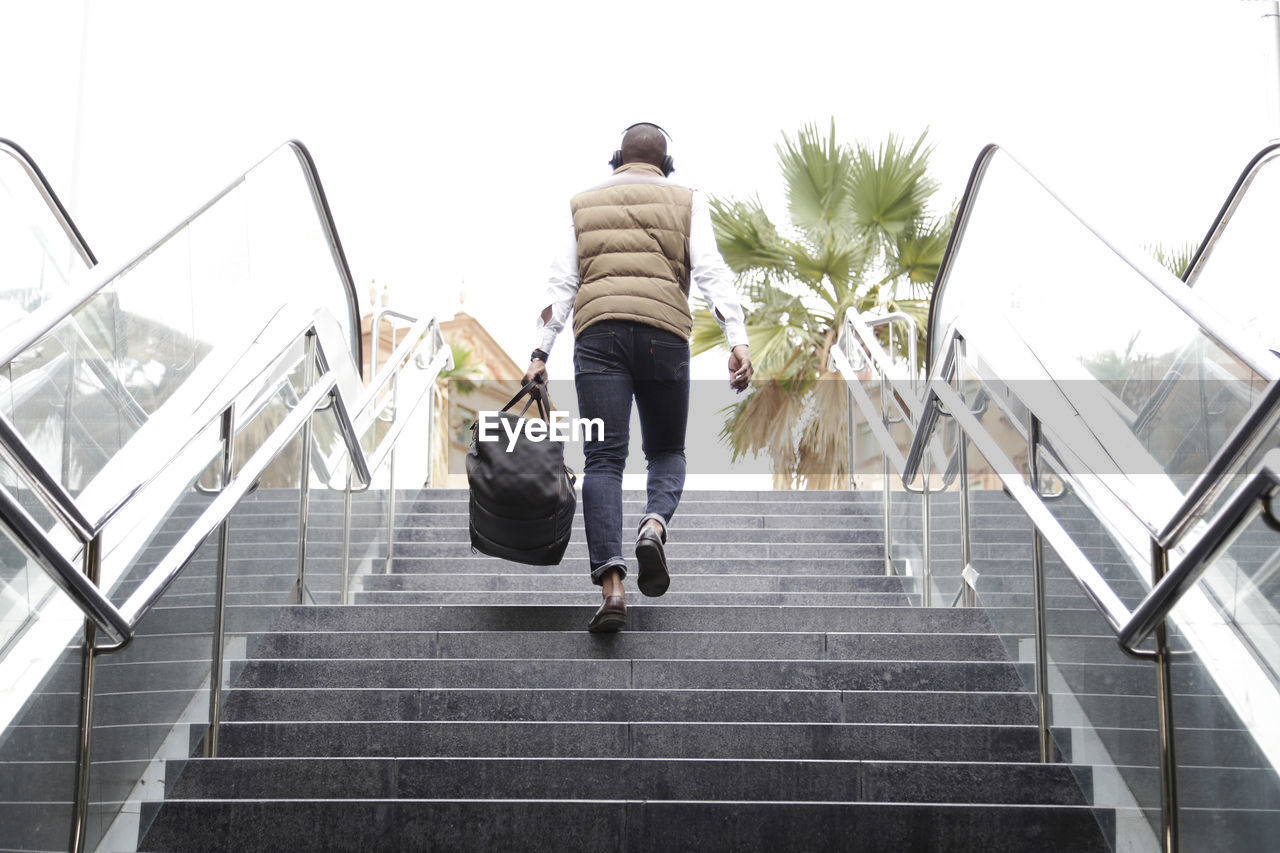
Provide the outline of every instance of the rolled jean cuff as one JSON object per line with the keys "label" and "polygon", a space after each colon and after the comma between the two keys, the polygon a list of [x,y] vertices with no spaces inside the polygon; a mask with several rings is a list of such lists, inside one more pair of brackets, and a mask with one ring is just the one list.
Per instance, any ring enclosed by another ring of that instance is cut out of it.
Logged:
{"label": "rolled jean cuff", "polygon": [[603,576],[608,571],[615,568],[620,571],[620,579],[624,581],[627,574],[625,561],[623,557],[618,557],[605,563],[591,572],[592,582],[598,586],[603,586]]}
{"label": "rolled jean cuff", "polygon": [[651,512],[646,514],[640,521],[637,530],[637,534],[642,530],[646,522],[651,519],[658,521],[661,527],[662,534],[661,541],[665,546],[667,538],[667,520],[660,514]]}

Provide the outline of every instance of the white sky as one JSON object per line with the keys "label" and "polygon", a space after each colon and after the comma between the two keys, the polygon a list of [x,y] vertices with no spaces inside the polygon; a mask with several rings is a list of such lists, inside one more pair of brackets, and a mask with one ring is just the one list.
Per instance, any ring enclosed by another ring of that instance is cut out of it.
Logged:
{"label": "white sky", "polygon": [[[997,141],[1118,243],[1198,241],[1247,158],[1273,134],[1268,87],[1276,77],[1259,18],[1269,4],[1236,0],[1090,0],[1070,3],[966,2],[648,2],[627,7],[596,2],[358,3],[233,1],[195,5],[164,0],[92,0],[82,55],[83,0],[0,0],[0,130],[39,160],[101,258],[141,249],[287,137],[303,139],[316,157],[357,282],[388,284],[397,305],[452,317],[465,281],[467,310],[483,321],[519,360],[532,345],[532,323],[569,194],[604,177],[621,129],[638,119],[656,121],[671,131],[678,179],[712,193],[742,197],[758,193],[779,219],[786,215],[774,148],[782,132],[834,117],[841,137],[875,140],[930,128],[944,203],[959,196],[981,145]],[[567,362],[569,347],[561,341],[550,364]]]}

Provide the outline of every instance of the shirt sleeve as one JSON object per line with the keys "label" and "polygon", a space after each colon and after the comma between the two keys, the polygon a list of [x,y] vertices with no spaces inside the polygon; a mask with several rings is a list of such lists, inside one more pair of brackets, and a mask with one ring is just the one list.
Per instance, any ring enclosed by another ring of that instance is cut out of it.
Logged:
{"label": "shirt sleeve", "polygon": [[690,237],[691,277],[725,335],[730,348],[748,343],[744,315],[735,285],[735,278],[719,252],[710,215],[710,209],[704,194],[694,190],[692,202]]}
{"label": "shirt sleeve", "polygon": [[[551,265],[548,282],[543,299],[538,305],[536,343],[535,347],[549,354],[558,335],[562,331],[572,309],[580,283],[576,235],[571,216],[563,239]],[[542,318],[542,313],[548,306],[551,310],[551,316],[545,323]]]}

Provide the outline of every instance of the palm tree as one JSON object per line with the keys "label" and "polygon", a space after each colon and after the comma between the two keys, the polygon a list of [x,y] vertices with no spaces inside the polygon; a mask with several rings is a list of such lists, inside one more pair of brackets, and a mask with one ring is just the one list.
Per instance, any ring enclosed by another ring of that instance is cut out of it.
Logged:
{"label": "palm tree", "polygon": [[[923,133],[911,144],[893,135],[877,147],[839,143],[833,122],[827,135],[809,124],[792,137],[785,134],[777,149],[789,206],[790,226],[780,230],[769,218],[758,199],[740,201],[712,198],[711,210],[719,246],[745,297],[746,319],[756,377],[746,397],[730,407],[720,436],[729,443],[734,460],[764,452],[771,457],[775,488],[846,488],[850,474],[845,386],[827,366],[829,350],[838,336],[841,319],[850,307],[863,312],[876,306],[915,315],[923,329],[928,299],[950,232],[954,213],[931,217],[927,204],[939,185],[926,171],[931,150]],[[693,349],[696,354],[714,348],[721,339],[718,327],[705,308],[695,314]]]}
{"label": "palm tree", "polygon": [[1150,244],[1144,247],[1155,260],[1176,276],[1182,277],[1195,254],[1197,247],[1194,243],[1184,241],[1167,248],[1163,243]]}

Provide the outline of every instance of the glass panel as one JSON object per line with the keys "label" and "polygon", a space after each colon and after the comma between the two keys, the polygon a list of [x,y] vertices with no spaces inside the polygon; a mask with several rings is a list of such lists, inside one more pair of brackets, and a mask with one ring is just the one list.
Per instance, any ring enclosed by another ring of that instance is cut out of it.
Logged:
{"label": "glass panel", "polygon": [[[1157,729],[1156,670],[1152,663],[1129,657],[1120,650],[1112,630],[1051,548],[1044,548],[1051,725],[1055,746],[1071,768],[1092,807],[1115,813],[1115,850],[1157,850],[1160,827],[1159,743]],[[1186,844],[1181,849],[1244,849]],[[1023,655],[1035,655],[1028,640]],[[1077,534],[1077,543],[1089,537]]]}
{"label": "glass panel", "polygon": [[1180,653],[1173,666],[1175,740],[1178,774],[1180,826],[1188,845],[1221,849],[1268,849],[1280,830],[1280,734],[1274,722],[1280,714],[1280,672],[1280,618],[1277,613],[1276,569],[1280,561],[1280,536],[1257,517],[1242,527],[1172,611],[1171,642]]}
{"label": "glass panel", "polygon": [[[1154,669],[1150,663],[1132,660],[1120,652],[1109,626],[1050,547],[1043,546],[1047,673],[1050,701],[1050,716],[1056,759],[1068,763],[1089,804],[1105,816],[1104,831],[1111,837],[1110,820],[1115,819],[1116,850],[1155,850],[1159,800],[1155,730]],[[967,448],[972,564],[978,573],[979,600],[1017,670],[1035,708],[1037,687],[1032,524],[971,442]],[[984,427],[1026,475],[1027,441],[999,406],[978,406]],[[1078,525],[1072,536],[1084,547],[1098,538]],[[1041,477],[1041,492],[1054,501],[1053,476]],[[971,393],[971,403],[981,402]]]}
{"label": "glass panel", "polygon": [[[977,572],[976,587],[981,604],[987,612],[995,632],[1000,637],[1010,659],[1020,663],[1019,672],[1028,691],[1035,691],[1034,652],[1034,588],[1032,574],[1032,526],[1017,503],[1008,494],[982,454],[970,441],[966,446],[967,473],[970,526],[971,567]],[[1016,460],[1021,446],[1021,461],[1026,459],[1025,444],[1015,430],[1011,430],[997,408],[991,406],[982,415],[983,422],[994,434],[1005,454]]]}
{"label": "glass panel", "polygon": [[313,420],[312,468],[309,483],[309,508],[306,549],[306,600],[327,604],[341,603],[342,581],[342,553],[345,485],[347,466],[346,450],[334,411],[328,408],[318,411]]}
{"label": "glass panel", "polygon": [[[1109,495],[1147,528],[1127,531],[1124,538],[1138,546],[1168,519],[1216,446],[1187,444],[1186,437],[1228,434],[1268,384],[1237,354],[1218,342],[1156,286],[1157,281],[1194,305],[1199,300],[1150,259],[1124,257],[1096,235],[1010,157],[998,151],[989,160],[946,280],[935,295],[935,357],[942,331],[957,320],[982,374],[998,382],[1019,383],[1016,395],[1041,417],[1047,442],[1054,447],[1068,478],[1081,488]],[[1260,362],[1271,358],[1243,338],[1230,344]],[[1125,518],[1102,516],[1117,525]],[[1070,259],[1046,264],[1046,258]]]}
{"label": "glass panel", "polygon": [[40,567],[29,559],[5,529],[0,525],[0,654],[14,637],[26,627],[33,613],[31,594],[32,579],[42,573]]}
{"label": "glass panel", "polygon": [[217,424],[210,424],[200,434],[164,471],[160,477],[139,493],[107,526],[103,541],[114,544],[103,557],[101,585],[114,605],[122,606],[168,554],[206,508],[217,492],[198,485],[200,476],[216,464],[220,468],[222,447]]}
{"label": "glass panel", "polygon": [[45,302],[66,291],[73,280],[78,284],[86,266],[42,195],[35,180],[28,172],[17,152],[0,142],[0,246],[4,247],[0,255],[0,331],[32,312]]}
{"label": "glass panel", "polygon": [[60,594],[49,598],[39,609],[39,618],[12,642],[0,664],[0,760],[0,827],[4,827],[4,848],[20,850],[66,850],[70,839],[77,741],[83,620],[66,597]]}
{"label": "glass panel", "polygon": [[[123,849],[136,843],[142,800],[159,798],[163,794],[167,760],[189,758],[208,722],[208,694],[215,598],[213,581],[219,548],[216,537],[210,537],[139,626],[134,641],[121,652],[100,657],[96,665],[88,849],[94,849],[109,831],[113,834],[104,845],[108,849]],[[191,495],[193,514],[207,498],[199,493]],[[181,523],[171,525],[176,533]]]}
{"label": "glass panel", "polygon": [[1272,267],[1268,262],[1274,239],[1275,223],[1280,220],[1280,152],[1271,152],[1256,168],[1251,181],[1199,269],[1189,281],[1199,296],[1245,330],[1260,337],[1264,345],[1280,351],[1280,333],[1273,319],[1280,314],[1280,291]]}
{"label": "glass panel", "polygon": [[[30,623],[45,601],[57,588],[41,565],[29,559],[4,526],[0,524],[0,656]],[[82,547],[78,540],[61,528],[31,490],[20,480],[8,464],[0,459],[0,487],[23,508],[42,529],[49,531],[55,545],[59,545],[64,556],[78,566]]]}
{"label": "glass panel", "polygon": [[[121,451],[154,442],[146,427],[162,406],[178,398],[193,413],[244,350],[282,313],[319,307],[331,313],[342,345],[354,339],[352,310],[307,181],[294,151],[286,146],[267,158],[220,198],[128,268],[72,317],[6,367],[0,386],[0,410],[10,418],[41,461],[67,487],[92,519],[105,512],[149,474],[144,463],[163,465],[166,459],[148,460],[140,449],[124,460]],[[343,369],[344,381],[354,381],[354,371]],[[340,353],[333,352],[329,360],[341,362]]]}
{"label": "glass panel", "polygon": [[955,473],[947,483],[945,468],[939,473],[937,460],[941,459],[951,462],[958,430],[953,419],[944,414],[938,420],[930,462],[933,473],[930,478],[929,510],[929,556],[932,591],[931,603],[935,606],[949,606],[955,601],[961,587],[961,573],[964,567],[961,548],[961,477]]}
{"label": "glass panel", "polygon": [[892,474],[889,481],[890,539],[889,553],[894,572],[902,579],[904,590],[913,605],[928,605],[931,601],[925,596],[933,590],[926,590],[926,578],[923,547],[923,495],[905,491],[902,487],[900,478]]}

